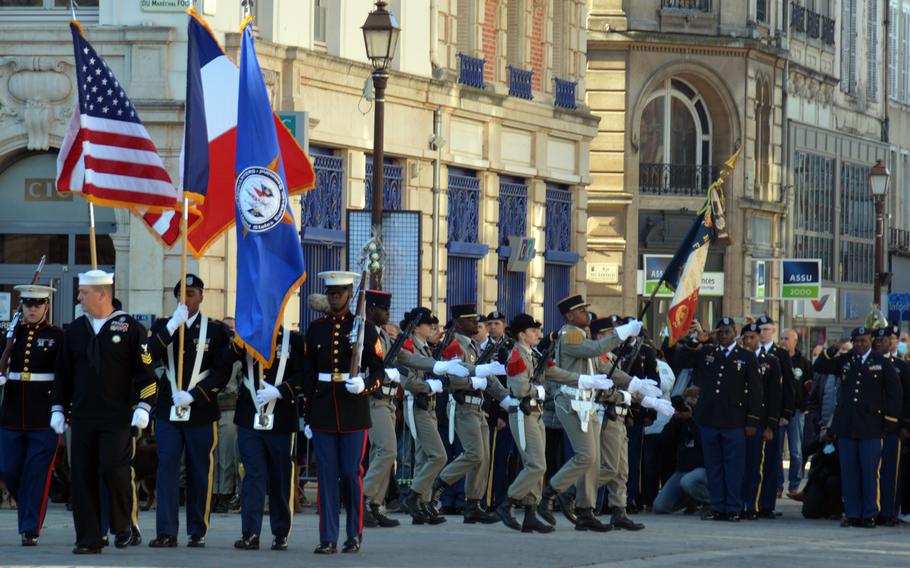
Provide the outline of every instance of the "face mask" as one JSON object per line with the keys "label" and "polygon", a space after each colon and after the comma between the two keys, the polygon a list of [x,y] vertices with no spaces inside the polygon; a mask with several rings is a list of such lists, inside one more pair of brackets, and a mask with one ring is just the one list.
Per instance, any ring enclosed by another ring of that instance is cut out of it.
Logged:
{"label": "face mask", "polygon": [[897,346],[897,350],[896,350],[899,357],[904,357],[907,355],[908,351],[908,344],[905,342],[900,342]]}
{"label": "face mask", "polygon": [[830,455],[834,453],[835,449],[834,445],[830,443],[829,443],[824,446],[823,451],[824,455]]}

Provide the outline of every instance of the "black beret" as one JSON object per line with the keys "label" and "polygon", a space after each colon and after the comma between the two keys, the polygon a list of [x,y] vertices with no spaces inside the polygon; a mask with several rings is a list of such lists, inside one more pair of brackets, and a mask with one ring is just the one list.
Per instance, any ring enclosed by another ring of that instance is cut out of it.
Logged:
{"label": "black beret", "polygon": [[[200,291],[204,290],[204,284],[202,280],[197,276],[193,274],[189,273],[186,276],[186,288],[196,288],[200,290]],[[175,298],[180,298],[180,281],[178,281],[174,288],[174,294]]]}

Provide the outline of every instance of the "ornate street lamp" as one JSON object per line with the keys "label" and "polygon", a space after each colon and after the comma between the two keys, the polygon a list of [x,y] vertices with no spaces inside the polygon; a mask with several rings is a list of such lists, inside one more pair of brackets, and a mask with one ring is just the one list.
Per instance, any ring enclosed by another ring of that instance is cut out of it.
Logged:
{"label": "ornate street lamp", "polygon": [[[384,95],[388,79],[388,68],[396,52],[400,30],[396,18],[386,8],[386,1],[378,0],[374,11],[369,14],[362,28],[367,56],[371,61],[373,68],[372,77],[375,95],[373,162],[372,183],[371,218],[372,229],[374,236],[381,237],[383,204],[384,170]],[[373,271],[371,275],[370,287],[374,289],[381,289],[381,271]]]}
{"label": "ornate street lamp", "polygon": [[883,160],[878,160],[869,172],[868,181],[869,188],[875,204],[876,220],[875,251],[875,269],[874,302],[876,306],[881,307],[881,289],[889,279],[884,270],[884,217],[885,199],[888,192],[890,181],[890,172]]}

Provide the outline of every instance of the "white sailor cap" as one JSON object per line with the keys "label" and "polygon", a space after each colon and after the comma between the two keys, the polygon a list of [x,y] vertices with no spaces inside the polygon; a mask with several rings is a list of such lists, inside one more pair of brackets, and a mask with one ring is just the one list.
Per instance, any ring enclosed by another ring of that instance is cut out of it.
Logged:
{"label": "white sailor cap", "polygon": [[355,272],[341,271],[326,271],[318,273],[318,277],[323,280],[326,287],[339,286],[351,286],[361,275]]}
{"label": "white sailor cap", "polygon": [[18,285],[13,288],[20,293],[20,298],[25,299],[46,299],[50,297],[51,293],[56,291],[53,287],[38,285]]}
{"label": "white sailor cap", "polygon": [[95,269],[84,273],[79,273],[79,286],[94,286],[113,285],[114,273],[107,273],[103,270]]}

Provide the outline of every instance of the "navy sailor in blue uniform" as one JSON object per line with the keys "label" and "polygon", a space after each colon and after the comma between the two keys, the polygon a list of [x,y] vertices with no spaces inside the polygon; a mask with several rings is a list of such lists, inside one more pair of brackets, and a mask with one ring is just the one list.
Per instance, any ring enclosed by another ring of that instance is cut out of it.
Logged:
{"label": "navy sailor in blue uniform", "polygon": [[361,373],[353,377],[349,375],[352,353],[350,338],[355,316],[349,310],[354,281],[361,276],[354,272],[331,271],[318,274],[325,284],[329,310],[326,316],[311,323],[306,331],[304,369],[305,419],[312,432],[318,472],[318,494],[320,543],[314,552],[318,554],[332,554],[336,552],[339,533],[339,480],[345,492],[346,522],[346,539],[341,552],[352,553],[359,551],[362,539],[363,509],[362,461],[366,450],[368,432],[371,427],[369,398],[380,387],[384,373],[380,341],[375,327],[364,322],[364,339],[361,360]]}
{"label": "navy sailor in blue uniform", "polygon": [[814,367],[815,372],[838,375],[841,380],[831,427],[822,431],[823,438],[834,437],[837,441],[840,464],[843,501],[845,515],[841,526],[858,526],[874,528],[879,510],[879,471],[882,454],[884,436],[898,429],[902,403],[901,385],[894,367],[886,357],[873,351],[871,345],[871,329],[860,326],[852,331],[853,351],[838,354],[838,346],[830,347],[815,360]]}
{"label": "navy sailor in blue uniform", "polygon": [[15,331],[8,368],[0,370],[0,386],[5,385],[0,410],[0,477],[17,503],[18,527],[23,547],[37,545],[45,513],[50,479],[60,436],[48,426],[47,418],[50,414],[52,389],[57,351],[62,342],[63,330],[48,322],[49,300],[54,288],[38,285],[21,285],[14,288],[19,292],[22,317]]}

